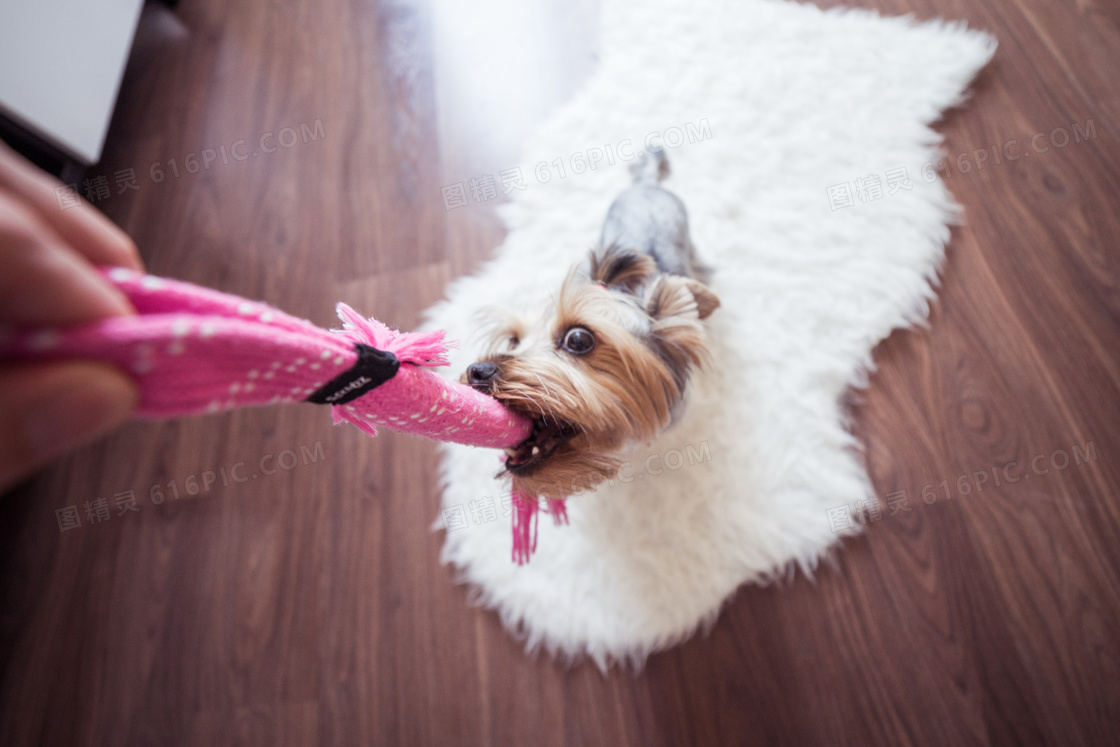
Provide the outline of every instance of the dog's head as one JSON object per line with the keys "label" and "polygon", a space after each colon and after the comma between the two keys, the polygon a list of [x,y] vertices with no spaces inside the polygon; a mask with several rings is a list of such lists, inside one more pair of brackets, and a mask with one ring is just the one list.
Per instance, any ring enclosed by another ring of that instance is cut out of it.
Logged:
{"label": "dog's head", "polygon": [[654,260],[636,252],[611,248],[591,255],[590,272],[570,272],[554,302],[531,317],[505,313],[497,318],[488,354],[465,371],[462,382],[492,395],[512,409],[534,418],[534,433],[518,447],[507,450],[505,464],[517,487],[527,494],[563,497],[613,476],[620,465],[610,454],[629,441],[652,438],[670,422],[673,411],[683,398],[690,373],[707,358],[706,334],[700,321],[718,307],[719,299],[704,284],[690,278],[658,273]]}

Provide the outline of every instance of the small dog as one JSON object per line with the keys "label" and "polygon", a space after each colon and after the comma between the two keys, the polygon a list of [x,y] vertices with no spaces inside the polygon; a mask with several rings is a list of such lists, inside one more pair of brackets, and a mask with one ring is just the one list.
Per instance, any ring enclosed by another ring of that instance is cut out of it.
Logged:
{"label": "small dog", "polygon": [[630,168],[635,182],[612,203],[603,226],[599,247],[568,275],[553,303],[530,317],[508,314],[497,323],[486,357],[468,367],[461,381],[500,400],[509,408],[532,417],[536,425],[530,437],[515,448],[506,450],[505,467],[516,489],[526,495],[563,498],[616,475],[621,461],[611,454],[630,442],[651,439],[674,420],[682,407],[690,374],[708,358],[705,327],[700,323],[721,304],[706,284],[710,271],[698,261],[689,236],[687,214],[680,199],[659,185],[669,171],[664,151],[649,152]]}

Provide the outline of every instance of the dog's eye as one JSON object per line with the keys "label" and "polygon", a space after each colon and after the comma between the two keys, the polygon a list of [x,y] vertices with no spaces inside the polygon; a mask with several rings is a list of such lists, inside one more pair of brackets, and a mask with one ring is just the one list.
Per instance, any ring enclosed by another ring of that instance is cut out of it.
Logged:
{"label": "dog's eye", "polygon": [[561,347],[567,352],[574,355],[583,355],[591,351],[594,347],[595,343],[595,339],[592,333],[584,327],[572,327],[565,332],[561,342]]}
{"label": "dog's eye", "polygon": [[512,351],[518,346],[520,342],[519,338],[515,335],[511,335],[507,340],[507,344],[508,350]]}

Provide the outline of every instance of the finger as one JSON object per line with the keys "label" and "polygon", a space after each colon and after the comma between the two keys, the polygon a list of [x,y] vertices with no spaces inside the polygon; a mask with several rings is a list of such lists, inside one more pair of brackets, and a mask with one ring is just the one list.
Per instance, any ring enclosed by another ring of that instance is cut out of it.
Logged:
{"label": "finger", "polygon": [[0,141],[0,185],[23,199],[68,243],[95,265],[125,266],[143,272],[143,265],[134,242],[104,215],[84,201],[75,207],[61,210],[56,191],[63,184],[43,173]]}
{"label": "finger", "polygon": [[38,325],[76,323],[113,315],[132,313],[132,308],[121,292],[99,273],[86,259],[75,252],[34,213],[0,190],[0,319],[10,323]]}
{"label": "finger", "polygon": [[0,368],[0,489],[4,489],[55,457],[105,433],[125,420],[138,403],[138,392],[134,382],[116,369],[104,364],[81,361]]}

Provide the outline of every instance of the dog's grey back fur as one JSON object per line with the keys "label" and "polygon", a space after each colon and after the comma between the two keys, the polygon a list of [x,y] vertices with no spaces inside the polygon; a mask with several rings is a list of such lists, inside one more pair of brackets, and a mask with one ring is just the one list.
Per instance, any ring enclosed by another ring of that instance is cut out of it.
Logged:
{"label": "dog's grey back fur", "polygon": [[670,172],[664,149],[656,151],[648,151],[629,168],[635,183],[616,198],[610,207],[601,232],[600,247],[605,249],[613,245],[623,249],[634,249],[653,258],[662,272],[695,278],[706,283],[711,271],[697,260],[689,234],[687,213],[684,204],[677,196],[660,186],[660,182]]}

